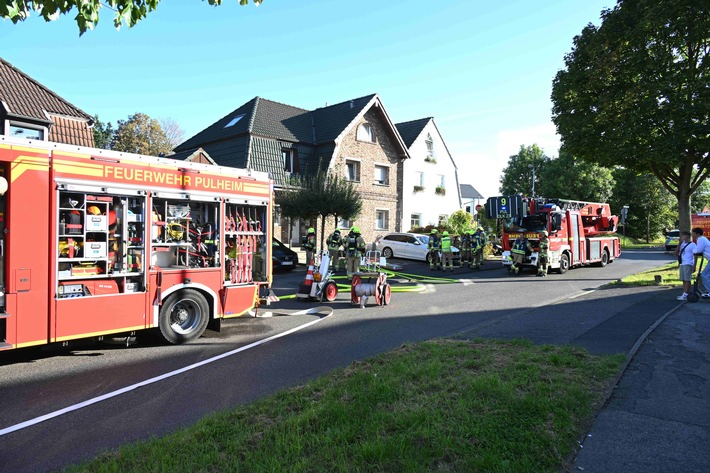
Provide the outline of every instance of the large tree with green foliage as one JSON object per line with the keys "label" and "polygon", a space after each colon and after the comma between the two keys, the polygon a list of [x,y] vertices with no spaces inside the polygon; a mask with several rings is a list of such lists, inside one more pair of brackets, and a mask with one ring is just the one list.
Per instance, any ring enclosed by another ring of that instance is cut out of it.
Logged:
{"label": "large tree with green foliage", "polygon": [[626,235],[644,239],[648,242],[660,235],[663,230],[676,225],[677,215],[673,196],[661,184],[654,176],[648,173],[639,173],[633,170],[621,168],[617,168],[613,172],[615,183],[613,194],[610,203],[613,213],[620,215],[624,205],[629,207],[627,219],[623,228]]}
{"label": "large tree with green foliage", "polygon": [[509,195],[521,193],[529,196],[533,196],[533,174],[535,185],[536,193],[539,194],[539,187],[541,175],[550,158],[545,155],[542,150],[536,143],[530,146],[521,145],[518,153],[509,157],[508,163],[500,178],[500,192],[504,195]]}
{"label": "large tree with green foliage", "polygon": [[614,181],[611,170],[593,163],[575,158],[572,154],[561,148],[559,156],[548,161],[541,173],[539,194],[548,197],[554,197],[573,200],[596,202],[607,202],[611,195]]}
{"label": "large tree with green foliage", "polygon": [[[62,15],[67,14],[76,8],[76,14],[75,18],[81,35],[98,24],[100,11],[103,6],[114,12],[113,23],[117,30],[124,24],[131,28],[159,6],[160,0],[5,0],[0,3],[0,16],[4,19],[10,19],[13,23],[17,23],[28,18],[33,10],[46,21],[54,21]],[[207,0],[210,5],[216,6],[222,4],[222,0]],[[247,5],[249,0],[239,0],[240,5]],[[254,4],[258,6],[264,0],[253,0]]]}
{"label": "large tree with green foliage", "polygon": [[93,133],[94,137],[94,146],[98,148],[107,149],[111,149],[111,145],[115,131],[112,124],[109,122],[104,122],[100,120],[98,115],[94,115]]}
{"label": "large tree with green foliage", "polygon": [[338,173],[329,172],[325,166],[321,165],[315,173],[303,175],[293,174],[285,187],[276,193],[276,204],[280,206],[281,213],[284,217],[291,218],[313,219],[321,217],[320,240],[320,248],[324,249],[325,225],[328,217],[333,217],[337,226],[338,218],[354,219],[361,213],[363,201],[351,182],[345,179]]}
{"label": "large tree with green foliage", "polygon": [[111,142],[111,149],[113,150],[153,156],[165,156],[172,152],[172,146],[168,138],[163,131],[159,122],[142,113],[137,113],[124,120],[119,120]]}
{"label": "large tree with green foliage", "polygon": [[677,200],[681,230],[690,229],[691,196],[710,174],[710,24],[710,2],[694,0],[619,0],[615,9],[602,11],[602,26],[588,25],[574,40],[574,48],[565,58],[565,68],[558,73],[553,82],[553,119],[566,149],[582,159],[608,166],[618,165],[640,172],[651,172]]}

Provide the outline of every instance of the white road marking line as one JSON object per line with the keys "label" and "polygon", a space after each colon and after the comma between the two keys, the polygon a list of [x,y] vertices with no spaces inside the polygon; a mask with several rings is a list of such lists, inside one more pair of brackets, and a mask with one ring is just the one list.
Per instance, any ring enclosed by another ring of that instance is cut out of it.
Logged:
{"label": "white road marking line", "polygon": [[[177,375],[228,357],[258,346],[273,340],[286,336],[315,324],[327,318],[334,312],[330,308],[330,313],[323,317],[283,332],[252,343],[239,348],[193,364],[134,384],[114,391],[61,409],[0,430],[0,437],[57,417],[70,412],[75,411],[137,389]],[[311,309],[295,312],[289,315],[305,315],[311,313],[319,313],[315,310]]]}

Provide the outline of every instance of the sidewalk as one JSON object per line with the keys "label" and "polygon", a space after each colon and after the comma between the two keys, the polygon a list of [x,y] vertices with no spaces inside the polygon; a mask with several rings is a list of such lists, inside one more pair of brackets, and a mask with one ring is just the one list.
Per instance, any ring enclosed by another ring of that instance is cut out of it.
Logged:
{"label": "sidewalk", "polygon": [[[696,304],[685,303],[669,313],[640,345],[609,399],[597,417],[576,458],[572,471],[613,473],[618,472],[671,473],[710,472],[710,302],[702,300]],[[668,297],[675,297],[677,291],[668,291]]]}

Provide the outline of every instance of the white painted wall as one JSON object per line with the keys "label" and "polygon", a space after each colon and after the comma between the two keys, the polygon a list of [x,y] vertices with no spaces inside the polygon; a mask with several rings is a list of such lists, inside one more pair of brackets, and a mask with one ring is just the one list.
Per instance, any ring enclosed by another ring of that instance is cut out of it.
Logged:
{"label": "white painted wall", "polygon": [[[450,215],[461,208],[460,190],[455,165],[433,120],[429,120],[422,132],[409,149],[410,158],[404,161],[404,175],[402,195],[403,209],[401,229],[408,232],[411,228],[411,214],[419,214],[421,226],[438,223],[440,215]],[[426,140],[429,134],[434,142],[434,155],[437,163],[426,162],[427,152]],[[424,191],[414,192],[414,186],[418,184],[418,172],[424,173]],[[437,195],[434,190],[440,181],[440,176],[444,176],[445,190],[445,195]]]}

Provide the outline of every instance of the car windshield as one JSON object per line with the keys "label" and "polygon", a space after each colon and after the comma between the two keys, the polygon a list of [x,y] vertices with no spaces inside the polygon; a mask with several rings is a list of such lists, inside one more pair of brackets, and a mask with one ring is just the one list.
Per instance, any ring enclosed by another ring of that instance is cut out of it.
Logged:
{"label": "car windshield", "polygon": [[429,240],[429,237],[426,235],[416,235],[416,239],[420,241],[422,244],[427,245]]}
{"label": "car windshield", "polygon": [[504,220],[504,227],[507,232],[532,231],[541,231],[547,229],[547,217],[546,213],[541,215],[529,215],[524,217],[520,223],[511,219],[512,220]]}
{"label": "car windshield", "polygon": [[679,230],[674,230],[667,233],[667,237],[679,237],[680,233]]}

